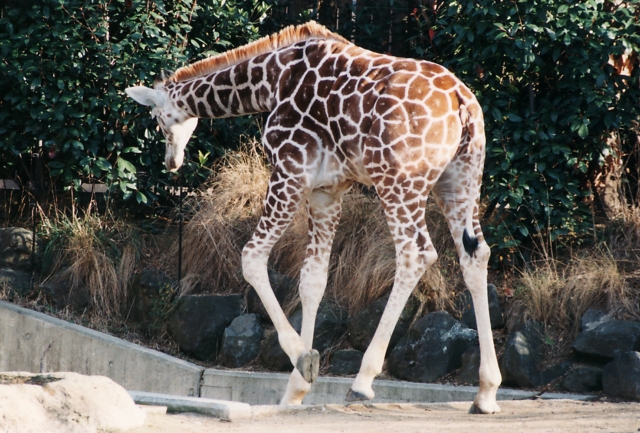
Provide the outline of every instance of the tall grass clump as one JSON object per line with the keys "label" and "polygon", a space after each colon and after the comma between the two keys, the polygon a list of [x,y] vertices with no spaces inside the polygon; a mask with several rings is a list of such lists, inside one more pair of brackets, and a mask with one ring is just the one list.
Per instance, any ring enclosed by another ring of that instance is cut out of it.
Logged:
{"label": "tall grass clump", "polygon": [[[181,282],[181,293],[209,292],[214,293],[243,293],[249,288],[242,275],[241,262],[242,249],[257,226],[271,171],[258,148],[259,142],[249,142],[240,152],[227,155],[210,180],[192,200],[191,205],[196,211],[184,230],[183,251],[184,276]],[[325,298],[338,303],[354,314],[376,299],[388,293],[392,286],[395,272],[395,248],[379,200],[371,189],[355,186],[344,198],[341,221],[335,236],[329,268],[329,277]],[[432,239],[440,254],[440,261],[425,274],[414,293],[428,309],[453,309],[455,293],[460,285],[459,272],[451,265],[457,261],[454,246],[443,218],[433,202],[427,206],[427,220]],[[305,206],[300,210],[285,233],[275,246],[270,257],[269,266],[278,272],[297,279],[304,261],[308,239],[308,225]],[[171,257],[177,257],[175,245]]]}
{"label": "tall grass clump", "polygon": [[[188,205],[195,210],[189,222],[184,228],[183,243],[183,260],[184,276],[180,282],[182,294],[206,290],[204,287],[213,287],[217,293],[235,293],[243,291],[246,286],[240,266],[242,247],[249,239],[260,217],[264,195],[270,174],[261,154],[257,150],[256,143],[250,142],[244,146],[242,151],[231,153],[222,158],[213,176],[205,183],[196,196],[190,198]],[[174,260],[178,253],[178,247],[175,243],[169,256]]]}
{"label": "tall grass clump", "polygon": [[628,282],[625,274],[621,272],[615,259],[609,249],[602,248],[582,255],[573,254],[565,264],[559,260],[550,258],[533,264],[531,270],[524,270],[516,283],[516,289],[513,300],[510,304],[508,327],[514,328],[527,319],[537,319],[547,326],[573,337],[578,334],[581,316],[590,308],[598,308],[622,318],[640,319],[637,300],[640,291]]}
{"label": "tall grass clump", "polygon": [[89,212],[82,217],[73,212],[70,216],[60,213],[51,218],[43,216],[42,235],[47,241],[43,261],[43,270],[48,279],[68,282],[71,296],[83,294],[88,295],[91,310],[100,316],[113,317],[122,313],[127,302],[129,284],[139,259],[140,244],[132,227],[111,217],[101,217]]}

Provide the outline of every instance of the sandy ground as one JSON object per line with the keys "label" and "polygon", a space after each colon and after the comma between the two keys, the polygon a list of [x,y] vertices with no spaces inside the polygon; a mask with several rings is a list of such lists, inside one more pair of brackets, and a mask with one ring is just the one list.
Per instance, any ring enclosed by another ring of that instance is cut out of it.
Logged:
{"label": "sandy ground", "polygon": [[229,433],[233,432],[290,433],[362,432],[371,433],[455,432],[490,433],[537,432],[640,432],[640,403],[616,403],[536,400],[532,401],[501,401],[502,413],[495,415],[468,415],[469,403],[432,404],[428,405],[376,405],[372,406],[354,405],[346,406],[336,405],[318,406],[302,411],[294,411],[227,422],[214,418],[190,414],[149,415],[145,427],[134,429],[129,433]]}

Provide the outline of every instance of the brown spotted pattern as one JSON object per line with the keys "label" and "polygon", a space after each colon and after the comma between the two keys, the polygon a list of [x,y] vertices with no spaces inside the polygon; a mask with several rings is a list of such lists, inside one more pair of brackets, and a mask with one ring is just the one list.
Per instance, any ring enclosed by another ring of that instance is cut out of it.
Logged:
{"label": "brown spotted pattern", "polygon": [[[489,322],[486,295],[486,269],[490,250],[484,241],[478,219],[478,199],[484,159],[485,136],[481,108],[470,90],[445,68],[430,62],[397,58],[368,51],[340,39],[310,36],[272,51],[258,54],[218,70],[180,81],[169,79],[154,86],[168,97],[170,104],[189,117],[218,118],[270,111],[263,133],[264,149],[274,168],[264,203],[264,211],[256,230],[243,252],[243,273],[261,297],[278,332],[280,343],[295,365],[299,357],[311,350],[315,315],[326,284],[328,260],[344,193],[356,182],[374,186],[381,201],[396,245],[397,267],[394,287],[378,329],[364,357],[361,369],[353,385],[351,396],[355,398],[373,398],[372,381],[381,371],[389,339],[405,303],[425,269],[436,260],[437,255],[429,237],[425,217],[425,204],[431,191],[444,212],[457,247],[465,280],[472,293],[476,310],[482,358],[480,373],[481,383],[475,407],[482,412],[498,412],[495,395],[500,379]],[[267,277],[267,260],[273,246],[283,233],[300,207],[306,201],[309,217],[309,246],[301,274],[300,291],[303,307],[303,323],[300,337],[291,327],[275,299]],[[310,386],[295,369],[282,403],[300,403]],[[464,231],[478,240],[478,249],[466,252],[462,241]]]}

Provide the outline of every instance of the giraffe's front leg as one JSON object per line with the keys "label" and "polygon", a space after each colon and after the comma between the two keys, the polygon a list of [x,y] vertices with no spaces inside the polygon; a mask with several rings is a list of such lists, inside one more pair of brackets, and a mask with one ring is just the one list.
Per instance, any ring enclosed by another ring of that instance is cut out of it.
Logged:
{"label": "giraffe's front leg", "polygon": [[301,270],[300,281],[300,296],[303,309],[301,335],[305,351],[303,355],[299,357],[296,366],[290,377],[285,394],[281,401],[281,405],[301,404],[304,397],[311,389],[311,385],[316,379],[318,374],[320,357],[318,352],[312,348],[316,315],[326,286],[330,253],[332,243],[339,220],[342,200],[342,193],[334,196],[321,191],[313,191],[308,198],[307,204],[310,232],[305,262]]}
{"label": "giraffe's front leg", "polygon": [[253,286],[261,300],[277,332],[280,345],[294,366],[299,366],[302,370],[302,377],[310,380],[314,378],[313,370],[314,366],[313,360],[314,354],[306,349],[302,339],[290,324],[278,302],[269,282],[267,267],[268,257],[274,245],[284,232],[297,212],[304,195],[304,180],[292,177],[280,170],[275,169],[271,176],[267,193],[264,202],[263,214],[251,239],[243,249],[242,262],[243,274],[247,282]]}

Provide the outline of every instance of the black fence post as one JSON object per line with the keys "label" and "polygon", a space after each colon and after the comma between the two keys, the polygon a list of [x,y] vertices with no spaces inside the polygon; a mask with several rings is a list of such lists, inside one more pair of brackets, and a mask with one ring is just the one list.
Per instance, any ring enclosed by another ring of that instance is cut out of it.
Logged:
{"label": "black fence post", "polygon": [[180,287],[182,275],[182,253],[183,231],[183,218],[184,220],[183,211],[183,185],[182,176],[181,174],[178,175],[179,191],[179,210],[178,219],[179,225],[178,230],[179,228],[178,263],[178,287]]}

